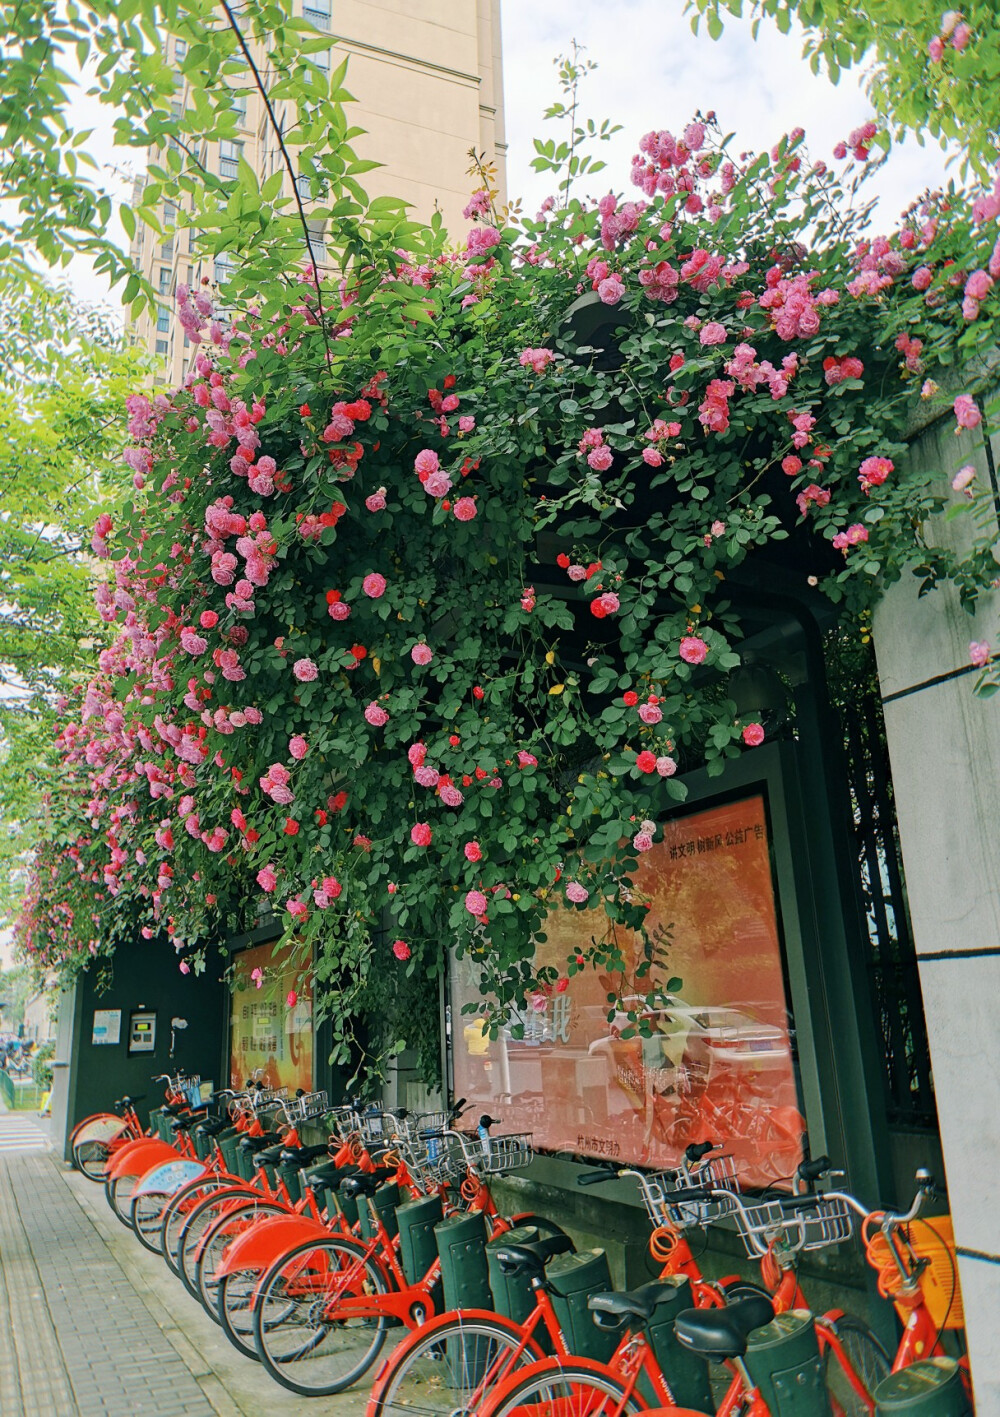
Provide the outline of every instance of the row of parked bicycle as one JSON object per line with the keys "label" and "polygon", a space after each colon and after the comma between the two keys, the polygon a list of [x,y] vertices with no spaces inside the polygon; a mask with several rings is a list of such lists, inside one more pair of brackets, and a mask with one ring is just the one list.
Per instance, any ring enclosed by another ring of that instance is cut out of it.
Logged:
{"label": "row of parked bicycle", "polygon": [[[802,1165],[794,1194],[744,1195],[732,1159],[710,1143],[689,1145],[677,1170],[655,1174],[607,1167],[577,1175],[582,1186],[634,1179],[653,1227],[649,1250],[660,1277],[629,1292],[614,1292],[604,1250],[578,1251],[559,1225],[536,1214],[501,1215],[490,1191],[490,1178],[527,1166],[532,1158],[530,1135],[494,1135],[495,1119],[483,1117],[471,1132],[459,1126],[464,1104],[422,1117],[358,1105],[329,1107],[325,1093],[287,1095],[255,1084],[194,1107],[198,1079],[165,1076],[166,1100],[143,1128],[132,1097],[79,1124],[71,1138],[74,1165],[104,1187],[111,1209],[147,1249],[159,1254],[235,1346],[295,1393],[324,1397],[374,1377],[366,1417],[611,1417],[643,1411],[671,1417],[870,1417],[969,1417],[973,1410],[967,1363],[946,1352],[963,1320],[953,1251],[939,1220],[918,1218],[934,1187],[924,1172],[909,1212],[870,1211],[845,1191],[816,1189],[833,1175],[826,1157]],[[856,1221],[881,1294],[894,1305],[903,1329],[893,1356],[863,1321],[839,1311],[813,1313],[799,1281],[798,1256],[850,1240]],[[732,1223],[760,1268],[760,1283],[703,1275],[686,1234],[721,1219]],[[301,1141],[307,1124],[329,1137],[314,1145]],[[376,1368],[390,1337],[400,1340]]]}

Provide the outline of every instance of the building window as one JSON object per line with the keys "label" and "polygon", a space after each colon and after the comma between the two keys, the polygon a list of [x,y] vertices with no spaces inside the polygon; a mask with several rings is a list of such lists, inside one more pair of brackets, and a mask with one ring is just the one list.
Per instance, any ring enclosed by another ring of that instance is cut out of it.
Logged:
{"label": "building window", "polygon": [[231,258],[228,255],[222,254],[215,257],[214,266],[214,280],[217,285],[221,285],[230,279],[233,271],[233,266]]}
{"label": "building window", "polygon": [[308,239],[308,254],[314,264],[321,264],[325,262],[326,256],[324,226],[322,222],[307,221]]}
{"label": "building window", "polygon": [[170,315],[169,308],[164,306],[159,306],[157,313],[156,329],[158,333],[165,334],[169,334],[170,324]]}
{"label": "building window", "polygon": [[318,29],[329,30],[331,21],[331,0],[304,0],[303,9],[303,17]]}
{"label": "building window", "polygon": [[232,179],[237,177],[239,159],[241,155],[243,146],[242,142],[236,142],[222,139],[219,144],[219,173],[223,178]]}
{"label": "building window", "polygon": [[155,345],[155,351],[158,356],[166,356],[168,353],[169,341],[164,339],[157,339]]}
{"label": "building window", "polygon": [[321,50],[307,56],[316,66],[329,73],[330,65],[330,54],[328,50]]}
{"label": "building window", "polygon": [[232,96],[232,108],[235,115],[238,126],[246,128],[247,108],[248,99],[246,92],[234,92]]}
{"label": "building window", "polygon": [[169,262],[173,260],[174,252],[174,244],[172,233],[162,244],[160,252],[160,260]]}
{"label": "building window", "polygon": [[186,57],[188,47],[187,42],[181,39],[175,39],[174,52],[175,61],[179,61]]}
{"label": "building window", "polygon": [[311,200],[312,192],[312,178],[307,174],[300,174],[296,179],[296,189],[299,196],[302,201],[307,201]]}
{"label": "building window", "polygon": [[172,274],[171,268],[166,266],[161,266],[159,270],[159,288],[161,293],[165,292],[169,292],[171,286]]}

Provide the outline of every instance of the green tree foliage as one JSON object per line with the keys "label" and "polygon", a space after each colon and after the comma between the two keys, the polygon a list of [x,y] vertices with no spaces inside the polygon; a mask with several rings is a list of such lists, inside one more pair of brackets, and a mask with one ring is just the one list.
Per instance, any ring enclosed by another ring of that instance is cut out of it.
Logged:
{"label": "green tree foliage", "polygon": [[0,365],[0,790],[0,912],[8,913],[16,901],[24,854],[30,849],[61,699],[89,678],[100,624],[93,603],[93,556],[89,544],[98,510],[119,506],[129,479],[120,459],[125,442],[124,399],[144,373],[147,361],[130,349],[113,321],[101,313],[83,309],[66,294],[33,276],[28,284],[0,294],[0,322],[10,357]]}
{"label": "green tree foliage", "polygon": [[[72,120],[79,73],[85,90],[114,111],[115,145],[142,158],[147,173],[134,204],[120,206],[121,221],[130,237],[140,221],[161,235],[163,203],[176,207],[178,227],[203,233],[195,253],[231,252],[260,273],[284,273],[302,256],[304,218],[299,196],[281,196],[277,173],[263,183],[244,161],[230,178],[205,167],[205,142],[238,137],[232,93],[256,86],[265,89],[288,176],[302,178],[320,204],[309,218],[326,221],[328,242],[349,262],[401,220],[403,203],[386,200],[367,213],[357,178],[376,164],[359,160],[350,145],[362,130],[350,125],[345,110],[345,64],[328,73],[310,58],[332,42],[304,19],[293,17],[291,1],[241,4],[237,12],[216,0],[189,0],[182,9],[150,0],[101,0],[86,6],[42,0],[1,0],[0,13],[0,152],[0,288],[16,289],[30,272],[29,252],[52,266],[65,266],[76,253],[91,258],[96,273],[117,286],[134,316],[157,296],[107,233],[114,204],[87,146],[90,135]],[[188,48],[179,70],[188,92],[184,107],[176,103],[178,70],[164,52],[168,35],[186,41]],[[249,56],[255,41],[265,46],[268,58],[261,72]]]}
{"label": "green tree foliage", "polygon": [[1000,34],[994,0],[971,0],[949,11],[943,4],[916,3],[912,0],[871,0],[860,6],[847,0],[688,0],[696,32],[702,22],[715,40],[723,33],[724,15],[752,15],[754,37],[762,19],[770,19],[786,34],[796,20],[806,31],[804,51],[815,73],[824,70],[835,84],[843,71],[867,62],[866,90],[874,108],[898,134],[910,130],[922,143],[928,134],[943,144],[959,144],[970,167],[984,178],[995,164],[1000,124]]}

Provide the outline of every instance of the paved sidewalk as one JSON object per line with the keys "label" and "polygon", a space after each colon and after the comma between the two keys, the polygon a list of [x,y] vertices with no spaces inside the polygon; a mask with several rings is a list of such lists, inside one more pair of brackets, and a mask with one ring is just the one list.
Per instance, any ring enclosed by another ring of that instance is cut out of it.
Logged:
{"label": "paved sidewalk", "polygon": [[26,1134],[23,1150],[1,1146],[13,1114],[0,1114],[0,1414],[7,1417],[128,1417],[138,1414],[174,1417],[295,1417],[361,1417],[368,1389],[321,1401],[296,1397],[272,1381],[259,1365],[237,1353],[156,1255],[149,1254],[113,1217],[98,1186],[72,1171]]}

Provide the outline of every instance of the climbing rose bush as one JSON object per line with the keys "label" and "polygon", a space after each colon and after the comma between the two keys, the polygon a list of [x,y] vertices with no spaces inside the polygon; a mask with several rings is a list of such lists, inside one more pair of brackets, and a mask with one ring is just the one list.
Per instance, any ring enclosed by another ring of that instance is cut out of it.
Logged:
{"label": "climbing rose bush", "polygon": [[831,165],[810,157],[799,129],[762,155],[730,154],[713,122],[698,118],[678,136],[662,129],[641,138],[629,195],[546,203],[537,218],[503,223],[486,188],[469,205],[474,224],[461,251],[445,252],[432,232],[414,255],[368,250],[334,280],[298,272],[282,307],[250,305],[224,330],[199,291],[191,337],[210,332],[182,389],[129,400],[135,498],[118,524],[102,516],[92,546],[108,567],[96,593],[108,634],[92,683],[66,700],[50,840],[40,853],[20,940],[38,961],[70,971],[133,932],[166,939],[197,970],[207,944],[270,908],[330,988],[372,967],[438,973],[450,945],[474,953],[501,1008],[556,980],[535,975],[531,946],[550,906],[603,908],[609,925],[641,928],[645,909],[632,875],[684,788],[677,768],[705,763],[710,773],[766,741],[761,723],[741,720],[725,690],[741,634],[732,578],[746,561],[774,561],[854,615],[915,557],[928,585],[952,576],[970,603],[996,570],[983,539],[961,563],[925,545],[924,525],[946,507],[975,502],[969,483],[910,469],[904,432],[914,414],[946,417],[965,456],[987,405],[981,388],[955,374],[995,337],[998,191],[972,203],[953,192],[922,200],[886,235],[872,233],[851,201],[872,135],[854,134]]}

